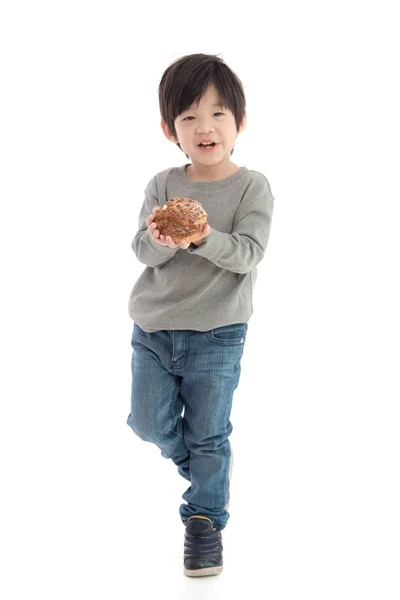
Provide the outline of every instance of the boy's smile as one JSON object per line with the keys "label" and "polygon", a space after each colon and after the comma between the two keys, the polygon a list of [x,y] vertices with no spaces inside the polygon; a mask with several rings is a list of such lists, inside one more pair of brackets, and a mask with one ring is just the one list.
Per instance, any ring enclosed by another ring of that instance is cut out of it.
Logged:
{"label": "boy's smile", "polygon": [[171,132],[165,122],[160,123],[166,138],[175,143],[179,143],[182,149],[192,160],[192,165],[190,171],[192,178],[203,178],[207,181],[220,179],[228,176],[239,169],[230,160],[231,153],[234,147],[237,135],[244,130],[246,122],[245,114],[238,132],[237,132],[235,118],[232,112],[219,104],[217,93],[214,86],[210,86],[198,104],[196,102],[176,118],[174,124],[176,131],[176,138]]}

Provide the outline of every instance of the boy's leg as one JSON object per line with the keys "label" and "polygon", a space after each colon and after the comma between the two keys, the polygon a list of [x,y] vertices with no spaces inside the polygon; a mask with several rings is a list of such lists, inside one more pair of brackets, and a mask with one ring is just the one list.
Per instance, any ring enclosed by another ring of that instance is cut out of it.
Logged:
{"label": "boy's leg", "polygon": [[188,502],[180,506],[180,515],[184,524],[191,515],[205,515],[211,519],[214,526],[222,530],[226,525],[229,518],[227,507],[229,500],[229,480],[231,461],[231,450],[228,438],[232,430],[230,415],[234,390],[237,388],[240,376],[240,362],[242,357],[247,330],[247,323],[240,323],[189,336],[190,349],[182,378],[180,392],[185,404],[185,411],[183,421],[183,439],[190,452],[191,485],[184,494],[182,498]]}
{"label": "boy's leg", "polygon": [[189,464],[189,452],[183,440],[182,429],[182,415],[183,403],[179,393],[180,377],[168,371],[171,358],[172,339],[170,333],[164,330],[148,334],[135,323],[132,336],[132,376],[131,411],[126,422],[141,439],[154,443],[160,448],[162,456],[169,458],[176,464],[181,475],[190,481]]}

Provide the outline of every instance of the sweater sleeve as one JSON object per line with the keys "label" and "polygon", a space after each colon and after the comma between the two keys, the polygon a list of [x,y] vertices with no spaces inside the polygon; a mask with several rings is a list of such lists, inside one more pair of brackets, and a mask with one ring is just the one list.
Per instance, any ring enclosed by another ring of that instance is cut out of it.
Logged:
{"label": "sweater sleeve", "polygon": [[171,248],[158,244],[147,232],[146,218],[151,214],[154,207],[159,205],[156,175],[149,183],[145,190],[145,197],[139,217],[138,230],[133,239],[131,246],[138,260],[142,263],[149,267],[157,267],[164,264],[175,255],[176,251],[181,248]]}
{"label": "sweater sleeve", "polygon": [[219,267],[237,273],[244,274],[254,269],[262,259],[265,253],[269,237],[274,204],[274,199],[272,195],[268,181],[265,177],[263,184],[255,198],[251,193],[244,196],[236,213],[231,234],[220,232],[213,229],[198,248],[188,248],[187,252],[206,258]]}

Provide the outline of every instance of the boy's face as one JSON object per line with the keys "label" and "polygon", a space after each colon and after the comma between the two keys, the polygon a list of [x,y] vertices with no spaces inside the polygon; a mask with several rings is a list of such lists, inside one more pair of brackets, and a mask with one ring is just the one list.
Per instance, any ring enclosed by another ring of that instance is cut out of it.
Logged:
{"label": "boy's face", "polygon": [[[165,135],[169,140],[180,144],[183,151],[189,156],[193,163],[203,166],[215,166],[222,163],[228,163],[238,134],[242,132],[246,123],[246,116],[245,114],[239,131],[237,131],[235,119],[233,113],[229,110],[221,107],[218,103],[215,87],[209,87],[197,106],[196,102],[174,120],[177,137],[173,136],[163,120],[161,125]],[[216,144],[212,150],[205,150],[198,144],[209,141]]]}

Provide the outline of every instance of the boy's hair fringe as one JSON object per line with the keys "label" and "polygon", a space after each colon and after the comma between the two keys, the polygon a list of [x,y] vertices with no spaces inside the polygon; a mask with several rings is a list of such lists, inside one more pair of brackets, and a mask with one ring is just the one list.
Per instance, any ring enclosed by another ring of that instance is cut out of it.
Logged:
{"label": "boy's hair fringe", "polygon": [[[238,131],[243,118],[246,105],[245,96],[242,83],[236,74],[227,66],[223,60],[216,55],[203,54],[199,53],[183,56],[172,63],[165,71],[161,79],[158,91],[161,116],[174,136],[177,137],[174,123],[176,118],[196,102],[198,104],[210,85],[215,86],[221,106],[228,109],[233,113]],[[178,147],[183,150],[178,142]]]}

